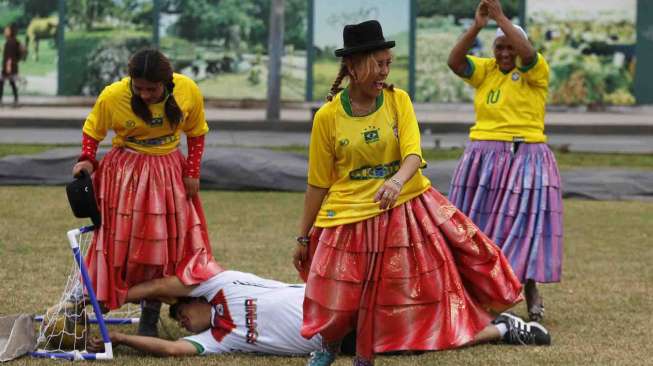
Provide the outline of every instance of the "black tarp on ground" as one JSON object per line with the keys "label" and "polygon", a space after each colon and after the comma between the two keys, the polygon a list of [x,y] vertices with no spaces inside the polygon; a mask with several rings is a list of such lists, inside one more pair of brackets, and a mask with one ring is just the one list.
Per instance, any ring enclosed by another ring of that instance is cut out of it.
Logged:
{"label": "black tarp on ground", "polygon": [[[201,185],[202,189],[259,190],[304,191],[306,184],[306,172],[307,160],[305,156],[298,154],[261,149],[220,147],[206,149],[203,159]],[[581,198],[603,200],[626,200],[653,199],[653,171],[605,169],[581,169],[561,172],[565,198]],[[73,148],[51,150],[40,154],[30,155],[10,156],[0,159],[0,185],[63,185],[71,180],[71,169],[79,153],[79,149]],[[430,162],[424,172],[430,179],[436,189],[443,193],[447,192],[451,177],[456,165],[455,161]]]}

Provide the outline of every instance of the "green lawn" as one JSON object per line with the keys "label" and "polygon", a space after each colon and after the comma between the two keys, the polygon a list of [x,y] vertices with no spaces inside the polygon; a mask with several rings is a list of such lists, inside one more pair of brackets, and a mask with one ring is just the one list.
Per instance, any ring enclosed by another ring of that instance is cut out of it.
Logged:
{"label": "green lawn", "polygon": [[44,144],[0,144],[0,158],[10,155],[17,155],[36,154],[44,152],[48,150],[60,147],[64,147],[81,146],[79,145],[66,145]]}
{"label": "green lawn", "polygon": [[[37,62],[34,58],[35,54],[34,51],[33,44],[29,45],[28,55],[27,59],[20,62],[19,66],[19,70],[22,75],[27,75],[44,76],[50,73],[57,73],[57,51],[54,40],[49,39],[39,41],[39,59]],[[25,39],[25,35],[19,35],[19,41],[24,45]]]}
{"label": "green lawn", "polygon": [[[232,98],[236,96],[241,99],[250,99],[265,100],[267,96],[267,71],[262,69],[260,74],[258,84],[253,84],[248,80],[249,72],[235,73],[224,73],[199,81],[198,84],[202,90],[204,96],[215,98]],[[288,71],[282,70],[282,79],[281,98],[284,100],[291,100],[300,101],[304,99],[305,90],[304,81],[290,75]]]}
{"label": "green lawn", "polygon": [[[653,235],[653,202],[605,202],[565,200],[565,253],[563,283],[542,286],[548,314],[544,323],[553,334],[553,346],[545,348],[486,345],[451,351],[424,354],[420,356],[380,357],[378,365],[513,365],[528,364],[559,365],[620,364],[627,365],[644,364],[650,361],[650,314],[653,253],[651,242]],[[72,216],[62,187],[0,187],[0,248],[2,288],[0,299],[0,314],[23,312],[40,312],[58,298],[71,259],[65,235],[66,230],[87,223]],[[294,236],[302,205],[302,193],[293,193],[208,191],[202,193],[211,240],[216,258],[226,267],[253,272],[263,276],[291,282],[299,281],[291,263]],[[304,365],[303,358],[265,357],[234,355],[190,359],[185,363],[199,365]],[[128,365],[176,365],[180,360],[166,360],[143,356],[119,347],[116,352],[117,362]],[[172,338],[182,334],[174,324],[166,319],[165,328]],[[51,365],[52,361],[22,359],[11,364],[36,364]],[[351,364],[347,358],[341,358],[336,364],[342,366]],[[523,316],[525,309],[520,304],[515,310]]]}

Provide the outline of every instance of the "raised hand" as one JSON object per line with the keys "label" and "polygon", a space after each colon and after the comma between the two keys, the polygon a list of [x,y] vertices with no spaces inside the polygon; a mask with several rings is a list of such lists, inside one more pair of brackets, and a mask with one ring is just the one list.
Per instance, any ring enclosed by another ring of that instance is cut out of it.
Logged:
{"label": "raised hand", "polygon": [[490,18],[496,21],[500,18],[505,16],[504,14],[499,0],[482,0],[480,5],[484,5],[487,10],[489,17]]}
{"label": "raised hand", "polygon": [[475,14],[475,20],[474,18],[476,25],[480,28],[482,28],[486,26],[489,20],[489,13],[487,7],[482,0],[477,7]]}

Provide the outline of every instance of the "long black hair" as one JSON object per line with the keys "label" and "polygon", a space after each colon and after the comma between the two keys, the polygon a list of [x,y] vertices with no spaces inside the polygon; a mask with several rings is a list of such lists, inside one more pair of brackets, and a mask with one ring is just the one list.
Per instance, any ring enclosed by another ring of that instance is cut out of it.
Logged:
{"label": "long black hair", "polygon": [[[144,49],[135,53],[130,59],[128,65],[128,72],[131,79],[144,79],[150,82],[163,83],[165,90],[166,97],[165,106],[165,114],[169,121],[174,131],[182,119],[182,113],[173,95],[174,84],[173,79],[173,70],[172,65],[168,58],[162,53],[155,49]],[[152,115],[147,104],[137,95],[132,90],[131,106],[134,113],[148,123],[152,121]]]}

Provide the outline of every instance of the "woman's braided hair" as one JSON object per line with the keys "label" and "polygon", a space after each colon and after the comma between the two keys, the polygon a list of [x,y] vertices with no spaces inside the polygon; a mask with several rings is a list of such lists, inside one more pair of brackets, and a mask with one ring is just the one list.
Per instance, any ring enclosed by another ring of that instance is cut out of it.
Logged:
{"label": "woman's braided hair", "polygon": [[[173,79],[173,68],[168,58],[159,51],[155,49],[143,49],[134,54],[130,59],[128,65],[128,69],[129,75],[132,80],[138,78],[157,83],[159,82],[163,83],[167,97],[164,105],[165,115],[174,131],[182,119],[182,112],[177,103],[173,95],[174,84]],[[148,106],[139,96],[132,92],[131,102],[131,106],[134,113],[146,122],[150,123],[152,119],[152,115]]]}

